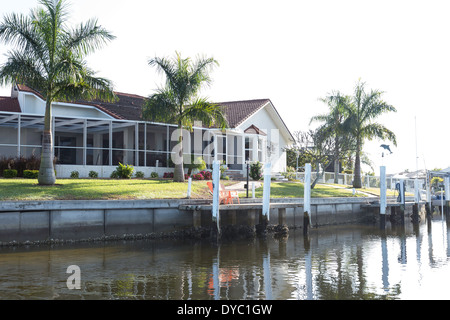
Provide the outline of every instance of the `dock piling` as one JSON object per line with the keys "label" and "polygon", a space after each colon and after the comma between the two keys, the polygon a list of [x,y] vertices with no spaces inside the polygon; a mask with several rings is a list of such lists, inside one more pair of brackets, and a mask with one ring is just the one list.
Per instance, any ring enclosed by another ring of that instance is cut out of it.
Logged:
{"label": "dock piling", "polygon": [[265,164],[264,173],[264,177],[263,198],[263,206],[262,213],[266,220],[269,221],[270,217],[270,197],[271,177],[271,163],[267,163]]}
{"label": "dock piling", "polygon": [[305,163],[305,171],[304,192],[304,213],[303,230],[304,234],[308,234],[310,225],[311,225],[311,164],[307,163],[306,165]]}
{"label": "dock piling", "polygon": [[219,161],[215,160],[213,163],[213,171],[212,175],[213,181],[213,196],[212,215],[212,219],[213,225],[216,225],[217,229],[218,237],[220,234],[220,228],[219,207],[219,199],[220,177],[220,165]]}
{"label": "dock piling", "polygon": [[380,228],[384,229],[385,228],[386,214],[387,201],[386,194],[387,190],[386,183],[386,167],[381,165],[380,170]]}

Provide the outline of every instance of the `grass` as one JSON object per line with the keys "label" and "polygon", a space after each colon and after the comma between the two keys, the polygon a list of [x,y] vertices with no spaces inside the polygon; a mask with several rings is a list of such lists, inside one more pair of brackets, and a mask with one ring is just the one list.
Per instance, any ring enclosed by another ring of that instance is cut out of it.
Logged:
{"label": "grass", "polygon": [[[0,179],[0,201],[20,201],[57,200],[131,200],[154,199],[186,199],[188,183],[175,183],[170,180],[157,180],[141,179],[121,180],[99,179],[58,179],[55,186],[38,186],[37,180],[21,179]],[[271,198],[302,198],[304,194],[303,184],[296,182],[271,182]],[[312,197],[353,197],[352,188],[338,188],[328,185],[318,184],[312,191]],[[191,199],[212,199],[205,181],[192,181]],[[263,187],[256,189],[256,198],[262,198]],[[232,181],[220,181],[226,186],[236,183]],[[239,195],[245,197],[245,192]],[[355,194],[360,197],[365,195]]]}
{"label": "grass", "polygon": [[[183,183],[175,183],[169,180],[141,180],[137,179],[127,180],[85,179],[58,179],[55,186],[48,186],[44,187],[37,184],[37,180],[17,179],[0,179],[0,201],[17,200],[27,201],[38,200],[101,200],[166,199],[177,199],[186,198],[187,194],[187,182]],[[191,194],[192,198],[205,198],[210,197],[208,191],[205,181],[193,181]]]}
{"label": "grass", "polygon": [[[294,182],[271,182],[271,198],[304,198],[304,187],[302,183]],[[314,189],[311,190],[311,197],[315,198],[334,197],[354,197],[352,189],[342,188],[338,188],[328,185],[317,184]],[[263,189],[262,187],[255,190],[255,196],[258,198],[262,197],[263,193]],[[359,197],[363,197],[364,195],[358,193],[354,196]]]}

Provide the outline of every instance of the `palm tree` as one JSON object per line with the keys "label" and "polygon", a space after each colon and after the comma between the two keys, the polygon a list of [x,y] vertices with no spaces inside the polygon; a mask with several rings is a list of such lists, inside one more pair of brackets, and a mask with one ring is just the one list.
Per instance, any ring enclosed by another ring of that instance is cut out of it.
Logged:
{"label": "palm tree", "polygon": [[69,28],[66,24],[68,16],[67,6],[64,0],[40,0],[41,7],[32,10],[29,16],[13,13],[4,17],[4,21],[0,25],[0,40],[8,44],[15,45],[15,49],[8,52],[8,61],[0,67],[0,84],[24,84],[38,91],[45,97],[46,104],[41,159],[38,181],[40,185],[53,185],[56,181],[53,164],[52,126],[51,122],[52,110],[52,101],[73,101],[77,99],[95,99],[110,100],[114,99],[111,82],[107,79],[96,77],[94,72],[87,67],[84,57],[115,37],[96,23],[96,19],[91,19],[75,28]]}
{"label": "palm tree", "polygon": [[378,90],[370,90],[370,92],[365,92],[365,83],[358,81],[351,102],[345,105],[348,113],[348,116],[344,124],[345,128],[352,134],[356,141],[355,165],[353,187],[358,188],[362,188],[361,173],[361,157],[363,145],[366,140],[371,140],[375,138],[392,141],[396,147],[397,143],[395,134],[390,130],[381,124],[374,122],[377,117],[388,112],[396,112],[396,109],[381,99],[383,92]]}
{"label": "palm tree", "polygon": [[346,118],[346,110],[345,106],[349,103],[350,97],[342,95],[341,93],[337,91],[323,98],[318,99],[327,104],[329,108],[329,113],[318,115],[311,117],[310,123],[315,122],[320,122],[321,124],[318,129],[318,134],[319,132],[322,139],[328,139],[330,138],[334,140],[333,152],[334,166],[334,182],[338,184],[338,177],[341,157],[351,149],[352,142],[352,138],[344,128],[344,122]]}
{"label": "palm tree", "polygon": [[175,182],[184,182],[184,173],[183,148],[182,143],[183,139],[182,132],[183,128],[192,129],[193,121],[200,121],[208,127],[215,125],[224,130],[228,124],[225,116],[221,107],[215,104],[208,102],[207,99],[199,97],[200,90],[206,85],[210,85],[212,81],[209,74],[212,69],[219,64],[212,58],[208,58],[198,57],[194,63],[190,58],[183,59],[178,52],[174,58],[154,58],[149,60],[149,65],[156,67],[158,71],[166,77],[166,85],[148,98],[144,104],[142,117],[146,120],[177,124],[179,135],[177,147],[173,150],[172,159],[175,164],[174,177]]}

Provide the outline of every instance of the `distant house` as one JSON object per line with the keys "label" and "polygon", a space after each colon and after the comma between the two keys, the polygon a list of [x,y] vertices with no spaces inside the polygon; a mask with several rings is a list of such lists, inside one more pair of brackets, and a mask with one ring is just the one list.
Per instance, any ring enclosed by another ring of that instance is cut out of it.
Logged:
{"label": "distant house", "polygon": [[[162,174],[171,170],[170,153],[178,142],[172,135],[176,129],[176,125],[142,121],[141,116],[144,97],[132,94],[116,93],[118,101],[114,103],[108,103],[97,101],[57,102],[53,103],[52,114],[54,149],[57,163],[56,168],[58,177],[69,177],[71,172],[75,170],[79,171],[81,177],[86,177],[89,171],[97,171],[100,177],[108,177],[119,163],[134,165],[137,171],[143,171],[147,176],[154,171]],[[286,170],[286,154],[283,148],[292,143],[293,137],[269,98],[245,101],[235,101],[218,103],[223,107],[230,126],[226,131],[198,126],[184,139],[184,150],[186,155],[192,154],[209,159],[218,159],[227,164],[229,170],[242,175],[246,173],[246,161],[272,162],[272,173],[278,173]],[[12,88],[11,97],[0,97],[0,157],[40,156],[45,106],[45,101],[40,93],[26,86],[18,85]]]}

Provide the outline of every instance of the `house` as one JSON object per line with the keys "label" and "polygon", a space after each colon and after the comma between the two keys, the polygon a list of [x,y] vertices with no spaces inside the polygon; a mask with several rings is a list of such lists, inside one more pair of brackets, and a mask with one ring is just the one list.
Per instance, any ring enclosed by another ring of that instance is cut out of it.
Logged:
{"label": "house", "polygon": [[[170,153],[178,143],[175,125],[142,121],[141,116],[144,97],[125,93],[116,93],[119,101],[108,103],[99,101],[55,102],[52,109],[52,127],[57,176],[62,178],[69,177],[72,171],[78,171],[81,177],[87,177],[89,171],[97,171],[100,177],[108,177],[119,163],[134,165],[136,170],[144,172],[145,176],[149,176],[151,172],[156,172],[160,175],[171,170]],[[214,128],[204,128],[201,124],[195,125],[192,132],[183,132],[183,148],[188,160],[191,155],[202,156],[210,166],[212,159],[218,159],[227,164],[229,171],[242,175],[246,175],[246,161],[271,162],[273,174],[286,170],[286,154],[283,148],[292,143],[293,137],[269,98],[256,100],[221,102],[230,126],[224,131]],[[12,86],[11,97],[0,97],[0,157],[40,156],[45,106],[45,101],[40,93],[24,85]]]}

